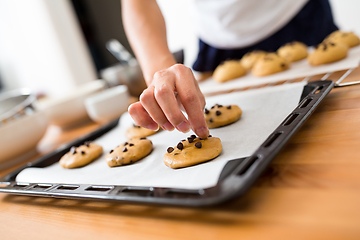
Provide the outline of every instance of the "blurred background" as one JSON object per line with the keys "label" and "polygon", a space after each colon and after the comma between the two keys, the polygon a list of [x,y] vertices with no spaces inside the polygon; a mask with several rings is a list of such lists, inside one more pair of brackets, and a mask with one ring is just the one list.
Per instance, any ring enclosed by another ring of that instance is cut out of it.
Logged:
{"label": "blurred background", "polygon": [[[53,96],[62,95],[74,89],[81,84],[101,78],[101,71],[119,63],[118,61],[105,47],[106,42],[111,39],[117,39],[132,54],[131,49],[129,45],[122,26],[120,0],[18,0],[0,0],[0,92],[24,87],[29,88],[39,96]],[[169,46],[171,51],[175,52],[183,49],[185,54],[184,64],[190,67],[195,59],[197,51],[197,38],[193,28],[192,19],[192,13],[189,6],[191,0],[172,1],[166,0],[157,0],[166,20]],[[346,31],[353,31],[360,35],[360,17],[357,11],[360,7],[360,1],[354,0],[330,0],[336,22],[339,28]]]}

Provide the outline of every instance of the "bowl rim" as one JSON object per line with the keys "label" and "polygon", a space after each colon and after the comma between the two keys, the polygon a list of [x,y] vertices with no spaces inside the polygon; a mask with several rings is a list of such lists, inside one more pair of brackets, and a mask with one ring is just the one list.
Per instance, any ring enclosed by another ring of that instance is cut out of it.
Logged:
{"label": "bowl rim", "polygon": [[11,117],[21,110],[31,105],[37,101],[35,94],[33,94],[31,90],[27,88],[19,88],[21,89],[16,89],[4,92],[0,94],[0,103],[5,100],[10,98],[22,95],[27,95],[27,97],[25,100],[11,108],[11,109],[1,114],[0,112],[0,121],[2,121]]}

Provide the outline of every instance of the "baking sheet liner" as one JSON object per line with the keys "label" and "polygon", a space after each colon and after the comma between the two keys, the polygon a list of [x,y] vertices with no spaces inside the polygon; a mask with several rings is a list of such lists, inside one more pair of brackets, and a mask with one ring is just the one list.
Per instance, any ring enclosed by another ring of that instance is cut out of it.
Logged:
{"label": "baking sheet liner", "polygon": [[235,79],[224,83],[219,83],[215,81],[212,77],[204,81],[199,83],[201,91],[205,94],[221,91],[228,91],[234,89],[265,84],[272,83],[285,80],[289,80],[304,77],[311,76],[319,74],[323,74],[353,68],[358,66],[360,62],[360,46],[349,49],[348,56],[344,59],[333,63],[317,66],[313,66],[309,65],[306,59],[296,62],[292,63],[289,69],[285,71],[278,73],[273,74],[268,76],[260,77],[253,76],[250,72],[246,75],[240,78]]}
{"label": "baking sheet liner", "polygon": [[251,155],[294,108],[298,105],[305,83],[301,82],[265,88],[227,94],[207,98],[207,108],[217,103],[222,105],[237,104],[242,108],[243,114],[239,122],[217,129],[212,129],[210,133],[222,140],[223,150],[220,156],[208,162],[187,168],[173,170],[165,166],[162,159],[167,147],[174,146],[181,140],[189,136],[192,132],[185,134],[175,131],[171,132],[163,131],[149,137],[153,141],[154,149],[150,155],[134,164],[120,167],[108,168],[104,158],[106,153],[121,143],[127,140],[124,134],[127,128],[134,123],[128,114],[123,115],[118,126],[106,134],[94,141],[104,147],[104,153],[101,157],[85,167],[76,169],[64,169],[57,163],[45,168],[26,168],[15,177],[17,182],[81,184],[120,185],[154,187],[163,187],[193,189],[209,188],[216,185],[220,174],[225,164],[230,160]]}

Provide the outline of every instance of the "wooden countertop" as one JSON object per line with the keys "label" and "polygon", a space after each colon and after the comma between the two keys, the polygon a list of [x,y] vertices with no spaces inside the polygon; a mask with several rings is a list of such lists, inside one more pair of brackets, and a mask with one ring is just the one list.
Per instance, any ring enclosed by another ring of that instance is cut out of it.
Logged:
{"label": "wooden countertop", "polygon": [[[313,115],[290,141],[282,152],[276,157],[267,170],[245,196],[219,206],[207,208],[182,208],[135,205],[116,203],[30,197],[0,194],[0,239],[175,239],[360,239],[360,85],[333,89]],[[64,133],[51,126],[40,145],[41,154],[51,151],[60,145],[97,128],[97,124],[87,123],[77,128]],[[347,79],[351,81],[360,79],[360,70],[356,69]],[[15,168],[0,172],[1,176]],[[340,73],[336,73],[330,77],[336,79]]]}

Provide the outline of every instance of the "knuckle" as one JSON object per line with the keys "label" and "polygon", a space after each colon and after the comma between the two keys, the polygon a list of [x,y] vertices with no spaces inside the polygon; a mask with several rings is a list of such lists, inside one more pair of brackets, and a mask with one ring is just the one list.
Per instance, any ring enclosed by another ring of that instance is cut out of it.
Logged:
{"label": "knuckle", "polygon": [[191,70],[191,69],[187,67],[182,64],[176,64],[172,66],[173,71],[178,75],[181,74],[186,74],[192,71]]}
{"label": "knuckle", "polygon": [[154,93],[156,99],[165,97],[169,91],[169,90],[166,84],[162,84],[158,86],[157,87],[155,91],[155,95]]}
{"label": "knuckle", "polygon": [[167,70],[160,70],[156,72],[155,73],[153,77],[155,79],[162,78],[163,77],[167,74]]}
{"label": "knuckle", "polygon": [[143,104],[149,101],[152,97],[152,92],[148,89],[147,89],[143,91],[139,98],[140,102]]}
{"label": "knuckle", "polygon": [[197,96],[193,94],[187,93],[182,97],[182,98],[184,102],[185,102],[189,104],[197,102],[199,100]]}

